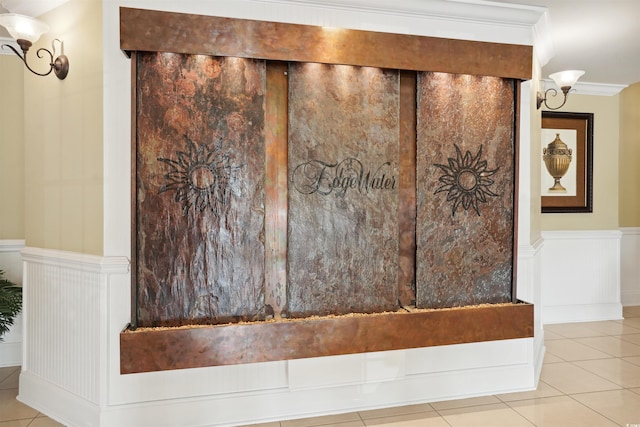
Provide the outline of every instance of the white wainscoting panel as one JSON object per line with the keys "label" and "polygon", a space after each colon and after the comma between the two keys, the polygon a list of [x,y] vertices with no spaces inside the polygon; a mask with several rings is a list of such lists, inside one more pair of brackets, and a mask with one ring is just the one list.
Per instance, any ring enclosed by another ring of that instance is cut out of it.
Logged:
{"label": "white wainscoting panel", "polygon": [[[7,333],[2,337],[3,341],[0,344],[0,367],[15,366],[21,365],[22,361],[22,353],[23,317],[21,312],[14,320],[14,323]],[[5,272],[5,278],[19,285],[22,284],[22,261],[20,251],[24,248],[25,240],[0,240],[0,269]]]}
{"label": "white wainscoting panel", "polygon": [[[533,338],[520,339],[344,356],[287,361],[289,387],[212,395],[192,396],[186,397],[183,387],[190,370],[119,376],[129,384],[135,384],[141,396],[169,395],[173,390],[173,398],[110,406],[104,413],[102,426],[125,427],[139,427],[139,419],[155,427],[194,426],[227,426],[325,415],[371,409],[478,396],[515,391],[531,390],[536,388],[533,361]],[[232,367],[200,369],[201,378],[210,378],[207,371],[223,371]],[[155,389],[149,386],[148,379],[170,378],[176,381],[154,381]],[[200,381],[191,379],[191,387],[199,387]],[[113,385],[119,389],[124,385],[117,379]],[[252,369],[250,365],[241,365],[239,369]],[[344,378],[333,374],[344,373]]]}
{"label": "white wainscoting panel", "polygon": [[621,228],[622,237],[621,238],[621,300],[623,306],[636,306],[640,305],[640,227],[630,227],[628,228]]}
{"label": "white wainscoting panel", "polygon": [[544,240],[540,237],[531,245],[519,245],[518,250],[517,266],[516,295],[519,300],[534,304],[534,361],[536,385],[539,378],[542,367],[545,352],[544,339],[544,332],[542,320],[541,288],[540,284],[541,276],[541,266],[542,248],[544,244]]}
{"label": "white wainscoting panel", "polygon": [[129,297],[128,259],[121,257],[100,257],[26,247],[23,251],[25,299],[25,360],[20,377],[19,400],[67,426],[125,427],[226,426],[330,414],[533,389],[536,385],[533,338],[519,339],[287,361],[121,375],[119,371],[119,334],[128,321],[128,304],[117,304]]}
{"label": "white wainscoting panel", "polygon": [[[93,422],[86,424],[87,418],[77,419],[81,406],[96,408],[104,401],[102,387],[106,377],[107,327],[108,312],[107,293],[110,276],[114,274],[127,274],[130,262],[124,257],[105,258],[91,255],[26,247],[22,252],[24,264],[23,277],[24,327],[23,361],[18,399],[42,412],[51,413],[52,417],[71,425],[93,425]],[[67,417],[56,417],[57,406],[64,401],[80,405]]]}
{"label": "white wainscoting panel", "polygon": [[579,322],[618,319],[622,319],[622,306],[620,296],[620,248],[621,232],[617,230],[587,231],[546,231],[542,233],[544,244],[542,251],[542,273],[541,282],[543,323]]}

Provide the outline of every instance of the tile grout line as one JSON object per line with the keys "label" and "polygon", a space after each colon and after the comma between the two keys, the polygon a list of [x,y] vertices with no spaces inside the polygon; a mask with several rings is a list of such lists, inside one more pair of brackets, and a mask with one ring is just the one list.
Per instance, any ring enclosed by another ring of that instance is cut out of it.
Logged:
{"label": "tile grout line", "polygon": [[[453,427],[446,418],[442,415],[438,409],[434,407],[430,404],[430,405],[438,415],[448,426]],[[483,406],[481,405],[475,405],[478,406]]]}
{"label": "tile grout line", "polygon": [[[568,397],[582,406],[598,414],[608,420],[617,425],[621,425],[614,420],[610,418],[604,414],[594,408],[592,408],[574,398],[574,396],[570,394],[569,393]],[[622,390],[627,390],[623,388]],[[578,394],[582,394],[580,393],[575,393]],[[584,394],[588,394],[586,393],[581,393]],[[607,390],[610,391],[612,390]],[[602,392],[597,392],[600,393]]]}
{"label": "tile grout line", "polygon": [[574,363],[575,362],[586,362],[598,360],[606,360],[617,359],[621,362],[630,364],[635,366],[639,366],[629,362],[625,361],[622,357],[612,357],[604,359],[592,359],[575,361],[569,362],[576,367],[607,381],[616,385],[620,387],[620,389],[627,389],[632,387],[626,387],[600,375],[597,373],[584,368]]}

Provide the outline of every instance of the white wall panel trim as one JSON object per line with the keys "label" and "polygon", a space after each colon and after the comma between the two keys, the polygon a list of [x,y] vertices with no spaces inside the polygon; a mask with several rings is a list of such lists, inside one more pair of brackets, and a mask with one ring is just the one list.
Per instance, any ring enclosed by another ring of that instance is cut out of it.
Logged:
{"label": "white wall panel trim", "polygon": [[99,256],[65,251],[26,247],[22,252],[23,261],[88,272],[111,274],[125,274],[129,272],[130,263],[128,258],[124,257],[103,257]]}
{"label": "white wall panel trim", "polygon": [[[228,426],[333,414],[428,402],[479,396],[496,393],[504,393],[531,390],[535,388],[533,369],[530,359],[526,354],[531,354],[532,338],[507,341],[501,343],[501,350],[520,355],[504,363],[491,366],[474,368],[407,375],[392,381],[364,382],[357,384],[342,384],[329,387],[325,384],[295,390],[283,389],[259,391],[248,393],[231,393],[226,395],[179,398],[111,406],[101,413],[101,427],[140,427],[139,420],[144,420],[146,425],[157,427],[191,426]],[[143,375],[138,375],[138,379],[144,381]],[[493,343],[486,343],[487,347],[491,347]],[[473,351],[466,356],[473,357]]]}
{"label": "white wall panel trim", "polygon": [[640,227],[627,227],[619,229],[622,233],[621,244],[621,299],[623,306],[636,306],[640,304]]}
{"label": "white wall panel trim", "polygon": [[624,235],[635,236],[640,236],[640,227],[622,227],[621,226],[620,231],[624,237]]}
{"label": "white wall panel trim", "polygon": [[564,323],[589,322],[607,320],[617,320],[622,319],[622,305],[619,303],[600,303],[596,304],[574,304],[547,306],[543,308],[544,324]]}
{"label": "white wall panel trim", "polygon": [[545,350],[544,343],[544,332],[541,317],[540,279],[541,275],[541,255],[544,244],[544,239],[540,236],[530,245],[519,245],[518,250],[517,275],[517,298],[521,300],[534,304],[534,335],[533,352],[534,374],[536,385],[539,378],[543,362]]}
{"label": "white wall panel trim", "polygon": [[620,247],[622,233],[618,230],[590,230],[572,231],[546,231],[542,233],[545,242],[542,252],[541,268],[542,316],[543,323],[558,323],[609,320],[622,318],[622,308],[620,292]]}
{"label": "white wall panel trim", "polygon": [[[22,251],[23,261],[23,305],[24,325],[23,352],[24,356],[21,376],[36,377],[87,402],[98,405],[106,400],[106,356],[108,345],[108,290],[110,277],[114,275],[127,276],[129,261],[124,257],[109,258],[61,251],[27,247]],[[24,399],[34,399],[28,394],[23,394]]]}
{"label": "white wall panel trim", "polygon": [[620,240],[622,233],[618,230],[561,230],[559,231],[543,231],[542,236],[545,241],[560,240],[591,240],[595,239],[604,240],[610,239],[615,240]]}
{"label": "white wall panel trim", "polygon": [[[20,376],[19,391],[17,400],[45,414],[49,417],[68,427],[95,427],[100,426],[100,410],[99,406],[84,399],[30,372],[22,372]],[[61,410],[61,408],[73,408],[73,410]]]}
{"label": "white wall panel trim", "polygon": [[542,237],[538,237],[532,244],[528,245],[518,245],[518,256],[521,256],[525,258],[534,258],[541,249],[544,244],[544,240]]}
{"label": "white wall panel trim", "polygon": [[[0,253],[5,252],[18,252],[22,250],[25,246],[25,240],[0,240]],[[3,41],[0,39],[0,43]]]}

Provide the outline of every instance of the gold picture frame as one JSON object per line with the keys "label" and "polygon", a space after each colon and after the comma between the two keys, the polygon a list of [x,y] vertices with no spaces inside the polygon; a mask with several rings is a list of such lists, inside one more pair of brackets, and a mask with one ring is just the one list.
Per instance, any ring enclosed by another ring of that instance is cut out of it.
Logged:
{"label": "gold picture frame", "polygon": [[542,116],[541,185],[541,213],[591,213],[593,209],[593,113],[586,113],[543,111]]}

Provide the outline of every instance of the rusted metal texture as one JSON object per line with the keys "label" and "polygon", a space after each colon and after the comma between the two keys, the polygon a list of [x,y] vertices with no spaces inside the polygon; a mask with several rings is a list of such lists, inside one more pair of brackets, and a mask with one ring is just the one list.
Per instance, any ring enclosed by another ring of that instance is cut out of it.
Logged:
{"label": "rusted metal texture", "polygon": [[265,303],[268,314],[279,318],[286,303],[286,293],[287,279],[286,275],[288,194],[287,175],[287,150],[288,132],[287,127],[288,83],[287,72],[289,66],[285,63],[268,62],[267,67],[266,124],[265,201]]}
{"label": "rusted metal texture", "polygon": [[481,303],[496,303],[512,301],[512,275],[514,220],[514,81],[497,78],[437,73],[419,73],[418,82],[417,143],[417,223],[416,282],[418,307],[433,308],[471,305]]}
{"label": "rusted metal texture", "polygon": [[398,287],[398,298],[401,305],[406,306],[415,305],[416,299],[415,277],[416,231],[416,81],[417,77],[415,72],[402,71],[400,75],[400,129],[399,193],[398,219],[399,225],[399,264]]}
{"label": "rusted metal texture", "polygon": [[186,324],[264,318],[264,183],[265,144],[264,127],[265,62],[236,58],[218,58],[194,55],[151,53],[137,53],[137,93],[136,222],[138,326]]}
{"label": "rusted metal texture", "polygon": [[419,312],[407,312],[320,318],[288,321],[152,330],[125,331],[120,336],[121,360],[121,374],[280,360],[422,347],[533,337],[533,304],[508,304],[494,306],[480,306]]}
{"label": "rusted metal texture", "polygon": [[[533,336],[533,305],[514,304],[515,214],[515,177],[516,80],[531,78],[531,47],[266,22],[121,8],[121,48],[133,52],[133,230],[132,238],[134,326],[143,328],[121,333],[121,370],[125,373],[268,361],[528,337]],[[165,329],[144,329],[151,326],[171,326]]]}
{"label": "rusted metal texture", "polygon": [[288,291],[287,312],[289,316],[298,317],[317,315],[378,312],[398,309],[398,200],[399,178],[399,72],[375,68],[316,64],[289,64],[289,174]]}
{"label": "rusted metal texture", "polygon": [[201,54],[301,62],[315,62],[378,67],[404,70],[433,71],[530,79],[532,68],[532,47],[528,46],[375,32],[357,30],[337,29],[314,26],[237,19],[127,8],[120,8],[120,47],[126,51],[151,51]]}

